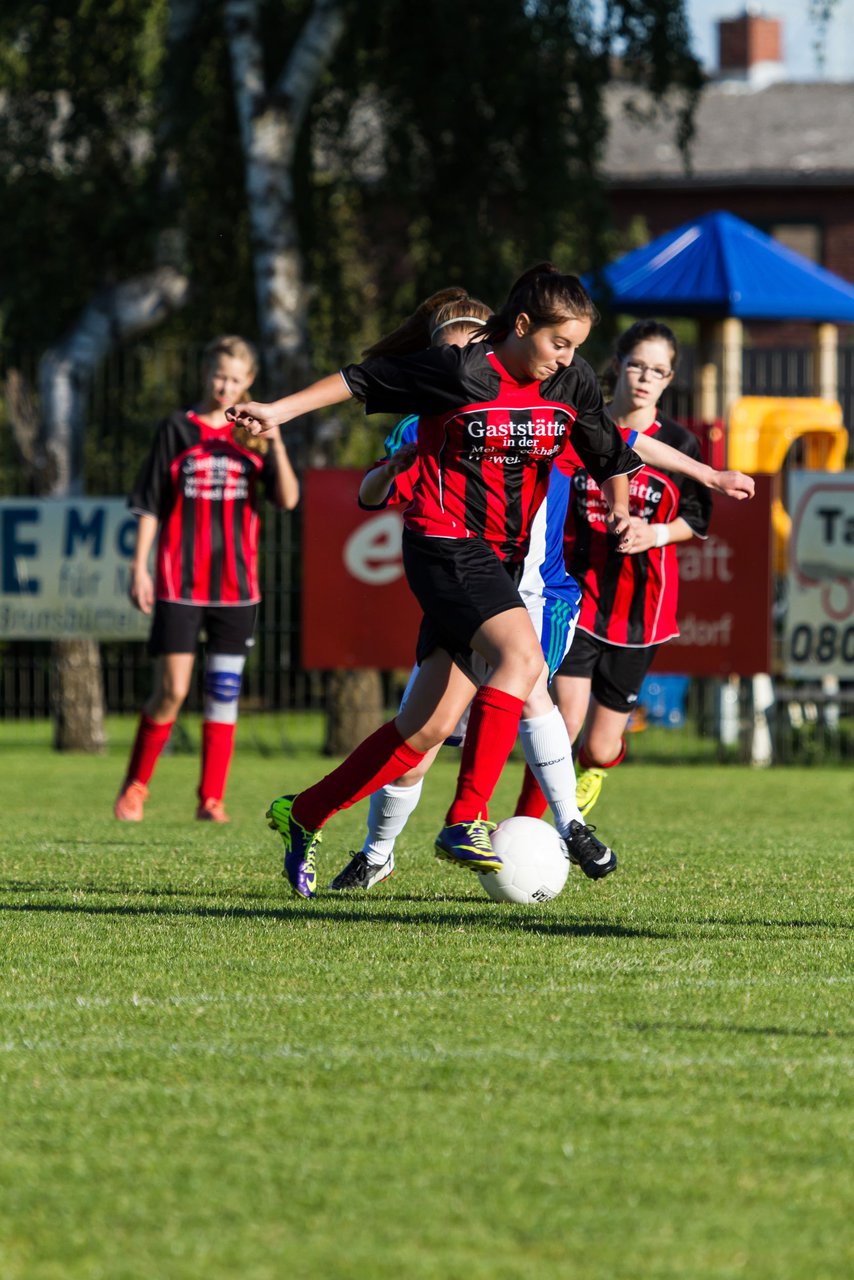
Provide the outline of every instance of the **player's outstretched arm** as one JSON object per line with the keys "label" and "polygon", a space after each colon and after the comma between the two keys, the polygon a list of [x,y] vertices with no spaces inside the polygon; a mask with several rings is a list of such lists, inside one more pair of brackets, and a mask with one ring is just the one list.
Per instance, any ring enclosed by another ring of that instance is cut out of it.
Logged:
{"label": "player's outstretched arm", "polygon": [[643,460],[653,466],[687,476],[708,488],[737,500],[753,498],[755,486],[753,478],[738,471],[719,471],[658,440],[639,433],[632,447]]}
{"label": "player's outstretched arm", "polygon": [[273,435],[279,426],[307,413],[351,399],[352,393],[340,373],[335,373],[320,380],[300,391],[273,402],[246,402],[232,406],[225,411],[229,419],[247,428],[252,435],[264,437]]}
{"label": "player's outstretched arm", "polygon": [[385,460],[369,471],[362,480],[359,492],[359,499],[365,506],[373,507],[382,505],[388,496],[395,478],[413,464],[417,455],[417,446],[413,443],[404,445],[392,457]]}

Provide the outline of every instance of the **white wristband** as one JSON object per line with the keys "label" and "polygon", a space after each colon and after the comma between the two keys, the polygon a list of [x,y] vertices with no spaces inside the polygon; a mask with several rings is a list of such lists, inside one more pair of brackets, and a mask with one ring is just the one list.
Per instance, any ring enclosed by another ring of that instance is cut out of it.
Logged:
{"label": "white wristband", "polygon": [[671,538],[671,533],[669,525],[665,523],[660,523],[653,526],[656,547],[661,548],[670,542]]}

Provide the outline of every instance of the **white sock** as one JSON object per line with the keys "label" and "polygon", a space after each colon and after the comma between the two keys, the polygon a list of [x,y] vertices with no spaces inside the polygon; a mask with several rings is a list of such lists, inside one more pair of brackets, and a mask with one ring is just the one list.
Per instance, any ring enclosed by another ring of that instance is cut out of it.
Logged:
{"label": "white sock", "polygon": [[584,822],[576,803],[576,780],[573,765],[571,744],[564,720],[555,706],[551,712],[539,717],[520,720],[519,735],[525,758],[542,790],[554,817],[556,828],[561,836],[566,836],[571,821]]}
{"label": "white sock", "polygon": [[419,779],[413,786],[386,785],[372,795],[370,801],[367,833],[363,848],[369,864],[378,866],[384,864],[393,853],[395,840],[402,833],[411,814],[418,805],[424,780]]}

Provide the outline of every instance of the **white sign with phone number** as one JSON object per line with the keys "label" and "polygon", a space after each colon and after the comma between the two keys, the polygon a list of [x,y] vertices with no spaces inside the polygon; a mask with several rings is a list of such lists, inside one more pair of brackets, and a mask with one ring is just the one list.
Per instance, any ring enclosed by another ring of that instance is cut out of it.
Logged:
{"label": "white sign with phone number", "polygon": [[0,502],[0,637],[11,639],[47,639],[86,635],[104,639],[138,639],[147,637],[151,620],[133,607],[128,597],[129,571],[135,544],[136,518],[129,510],[125,499],[100,499],[5,499]]}
{"label": "white sign with phone number", "polygon": [[784,673],[797,678],[813,678],[831,674],[854,680],[854,473],[791,472],[789,476],[788,509],[792,519],[788,560],[788,594],[784,643]]}

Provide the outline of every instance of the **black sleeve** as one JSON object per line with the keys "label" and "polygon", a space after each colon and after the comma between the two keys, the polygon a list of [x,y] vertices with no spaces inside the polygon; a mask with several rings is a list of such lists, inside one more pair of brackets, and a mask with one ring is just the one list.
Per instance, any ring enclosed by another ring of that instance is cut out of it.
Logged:
{"label": "black sleeve", "polygon": [[169,473],[176,445],[172,418],[166,418],[159,424],[148,455],[140,469],[128,501],[130,509],[138,515],[151,515],[160,520],[163,513],[164,504],[169,491]]}
{"label": "black sleeve", "polygon": [[[712,509],[712,496],[710,490],[689,477],[678,477],[681,481],[680,496],[676,515],[684,519],[698,537],[705,538],[708,532]],[[680,451],[701,462],[702,458],[699,442],[692,432],[682,429],[678,445]]]}
{"label": "black sleeve", "polygon": [[447,346],[411,355],[396,357],[378,357],[344,367],[340,373],[353,395],[365,404],[366,413],[399,413],[438,414],[466,404],[488,400],[494,396],[497,379],[481,352],[466,348]]}
{"label": "black sleeve", "polygon": [[563,399],[576,409],[576,418],[570,432],[570,443],[597,484],[616,475],[633,473],[643,466],[642,460],[624,442],[615,424],[606,411],[598,379],[589,365],[577,355],[569,368],[548,381],[543,388],[549,398]]}

